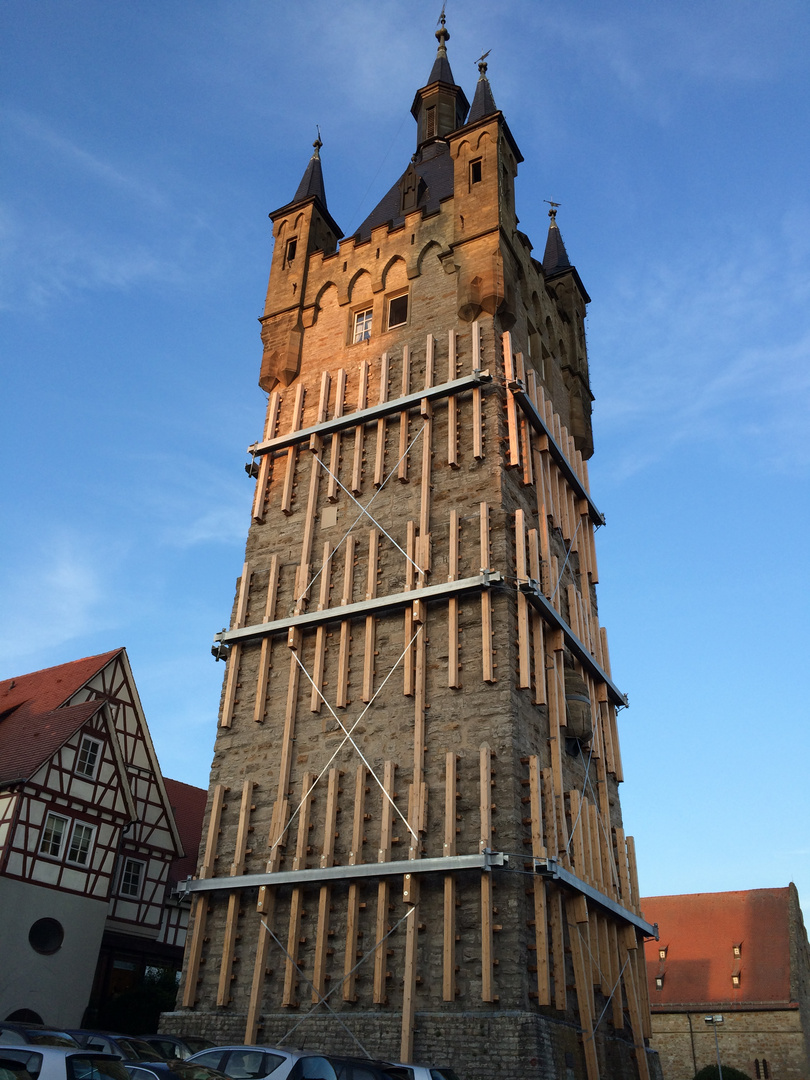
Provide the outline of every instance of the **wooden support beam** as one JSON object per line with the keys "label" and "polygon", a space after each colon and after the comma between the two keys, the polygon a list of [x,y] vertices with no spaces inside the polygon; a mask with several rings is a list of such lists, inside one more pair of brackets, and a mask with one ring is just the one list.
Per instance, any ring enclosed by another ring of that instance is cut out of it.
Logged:
{"label": "wooden support beam", "polygon": [[[292,890],[290,898],[290,912],[288,925],[287,956],[285,962],[285,973],[282,994],[282,1005],[286,1007],[297,1007],[298,961],[304,898],[302,886],[295,886]],[[316,776],[311,772],[305,772],[302,781],[301,796],[293,870],[303,869],[306,865],[313,796],[313,787]]]}
{"label": "wooden support beam", "polygon": [[[481,591],[482,649],[483,681],[490,683],[496,682],[495,667],[493,655],[492,602],[491,592],[487,589]],[[480,554],[482,571],[490,569],[490,536],[489,507],[486,502],[481,502],[479,507],[480,527]]]}
{"label": "wooden support beam", "polygon": [[[403,662],[403,692],[405,696],[412,696],[414,692],[415,664],[415,649],[412,641],[414,633],[414,622],[413,605],[409,604],[404,608],[404,644],[405,654]],[[406,526],[406,551],[407,557],[405,569],[405,591],[412,591],[416,586],[416,573],[414,564],[416,559],[416,522],[409,520]]]}
{"label": "wooden support beam", "polygon": [[[534,450],[533,446],[535,439],[534,431],[525,416],[521,414],[520,426],[521,459],[523,467],[523,484],[528,487],[535,483],[534,469]],[[516,353],[515,358],[516,368],[518,373],[518,377],[522,382],[526,377],[522,353]],[[528,372],[529,397],[536,396],[536,375],[533,369]]]}
{"label": "wooden support beam", "polygon": [[[347,925],[344,958],[344,979],[342,989],[343,1001],[357,1001],[356,986],[357,973],[353,970],[357,964],[359,935],[360,899],[360,882],[352,881],[349,886],[347,908]],[[363,853],[365,818],[365,805],[367,770],[363,764],[357,766],[355,774],[354,797],[354,811],[352,835],[352,848],[349,854],[349,865],[356,865],[363,862]]]}
{"label": "wooden support beam", "polygon": [[[417,874],[405,873],[403,881],[403,899],[411,908],[405,927],[405,950],[403,980],[403,997],[401,1028],[400,1061],[409,1062],[413,1060],[413,1040],[415,1021],[420,899],[421,883]],[[410,785],[408,819],[410,827],[416,834],[422,827],[422,801],[424,784],[416,781]],[[419,859],[421,852],[421,845],[411,837],[409,859]]]}
{"label": "wooden support beam", "polygon": [[[385,1004],[387,1000],[387,950],[379,945],[390,929],[389,920],[389,906],[390,884],[388,877],[381,877],[378,886],[376,917],[374,969],[373,1000],[374,1004]],[[391,855],[393,815],[392,802],[394,795],[394,782],[396,766],[393,761],[386,761],[384,766],[383,787],[386,794],[381,800],[380,841],[377,862],[390,862]]]}
{"label": "wooden support beam", "polygon": [[[197,999],[197,987],[207,919],[208,897],[202,893],[194,897],[190,932],[186,949],[186,972],[181,1005],[186,1008],[193,1008]],[[220,826],[225,794],[228,789],[222,783],[214,786],[203,860],[198,873],[199,878],[213,877],[220,831]]]}
{"label": "wooden support beam", "polygon": [[[458,398],[456,394],[452,394],[448,396],[447,407],[448,440],[447,449],[447,464],[453,468],[459,468],[459,439]],[[458,332],[451,329],[448,334],[448,381],[456,380],[458,367],[457,354]]]}
{"label": "wooden support beam", "polygon": [[[289,516],[292,512],[292,502],[294,491],[295,475],[298,452],[298,445],[291,445],[287,452],[287,462],[281,502],[281,509],[284,514]],[[296,388],[295,394],[291,432],[295,432],[301,429],[303,413],[305,390],[304,382],[299,382]]]}
{"label": "wooden support beam", "polygon": [[[310,703],[310,712],[320,713],[322,706],[322,694],[326,655],[326,635],[327,629],[325,624],[319,624],[316,629],[315,648],[312,669],[312,689]],[[329,607],[329,596],[331,588],[332,551],[330,543],[326,541],[323,546],[318,607],[319,611]]]}
{"label": "wooden support beam", "polygon": [[[336,694],[335,699],[337,707],[346,707],[349,703],[350,644],[351,640],[351,621],[346,619],[341,622]],[[351,603],[353,594],[356,538],[353,534],[346,537],[343,579],[343,592],[340,606],[345,606]]]}
{"label": "wooden support beam", "polygon": [[[365,620],[364,660],[363,673],[362,696],[363,702],[368,703],[373,698],[376,649],[376,618],[375,614],[368,614]],[[369,531],[369,539],[366,599],[371,599],[377,596],[377,581],[379,569],[379,552],[380,532],[373,526]]]}
{"label": "wooden support beam", "polygon": [[[456,887],[455,876],[451,873],[444,876],[442,993],[444,1001],[454,1001],[456,996]],[[457,779],[458,757],[454,752],[448,751],[445,756],[445,822],[443,856],[451,856],[456,854],[457,816]]]}
{"label": "wooden support beam", "polygon": [[[582,937],[587,933],[588,923],[578,921],[581,916],[580,907],[577,903],[577,898],[566,898],[565,903],[569,934],[569,944],[574,970],[579,1020],[582,1031],[582,1043],[585,1056],[587,1076],[588,1080],[599,1080],[599,1067],[594,1038],[594,1013],[593,990],[589,966],[586,962],[587,956],[587,943]],[[587,920],[587,907],[584,915]]]}
{"label": "wooden support beam", "polygon": [[[236,699],[241,658],[241,648],[236,648],[237,642],[232,645],[229,651],[227,665],[226,684],[220,726],[224,728],[232,727],[233,711]],[[250,585],[252,572],[245,561],[239,585],[236,612],[232,629],[239,628],[245,625]]]}
{"label": "wooden support beam", "polygon": [[[253,719],[258,723],[264,723],[269,675],[272,664],[272,638],[268,636],[262,639],[261,645]],[[263,622],[269,622],[275,618],[279,578],[279,554],[272,554],[268,576],[268,587]]]}
{"label": "wooden support beam", "polygon": [[[534,694],[533,703],[537,705],[547,705],[548,698],[546,684],[546,674],[544,632],[543,620],[535,609],[531,607],[530,612],[531,642],[534,677]],[[541,581],[540,560],[540,543],[538,530],[532,529],[528,531],[529,551],[529,574],[536,581]]]}
{"label": "wooden support beam", "polygon": [[[359,495],[362,491],[362,482],[364,447],[364,426],[360,424],[355,427],[355,438],[352,473],[350,489],[352,494]],[[369,370],[369,362],[364,360],[360,363],[357,407],[358,411],[365,409],[367,405]]]}
{"label": "wooden support beam", "polygon": [[[268,490],[272,469],[272,459],[270,455],[263,455],[259,467],[259,473],[254,494],[252,510],[252,518],[254,522],[264,523]],[[264,435],[265,440],[271,439],[275,436],[281,402],[281,397],[279,391],[274,391],[269,398]]]}
{"label": "wooden support beam", "polygon": [[[482,391],[480,387],[474,387],[472,395],[473,409],[473,456],[477,461],[484,458],[484,428]],[[482,353],[481,330],[480,322],[477,320],[472,323],[472,365],[474,371],[480,370]]]}
{"label": "wooden support beam", "polygon": [[[459,599],[454,596],[448,599],[448,687],[457,689],[461,687],[461,678],[459,636]],[[459,576],[460,517],[458,509],[452,509],[450,513],[449,529],[448,572],[448,581],[458,580]]]}
{"label": "wooden support beam", "polygon": [[[548,916],[546,890],[548,885],[540,876],[536,875],[533,882],[533,900],[535,932],[535,954],[536,958],[538,1005],[547,1006],[551,1004],[549,957],[548,950]],[[536,755],[530,757],[529,765],[532,855],[537,858],[547,857],[548,851],[545,842],[543,823],[542,792],[542,776],[539,759]]]}
{"label": "wooden support beam", "polygon": [[[400,413],[399,461],[397,477],[403,483],[408,482],[408,458],[407,451],[409,440],[409,413],[406,409]],[[408,396],[410,389],[410,379],[411,363],[409,346],[405,345],[403,349],[401,387],[401,397]]]}
{"label": "wooden support beam", "polygon": [[[481,877],[481,950],[482,1000],[486,1002],[494,1001],[493,909],[492,878],[491,872],[483,871]],[[479,850],[483,851],[491,847],[492,839],[492,752],[487,744],[482,744],[479,752],[480,832]]]}
{"label": "wooden support beam", "polygon": [[634,1044],[639,1080],[650,1080],[644,1037],[644,1026],[636,967],[633,955],[634,949],[629,949],[628,944],[631,940],[635,942],[635,929],[627,926],[622,936],[620,957],[623,957],[623,979]]}
{"label": "wooden support beam", "polygon": [[[320,886],[314,962],[312,1002],[317,1002],[325,995],[327,953],[329,930],[329,920],[331,893],[331,885],[327,883]],[[333,866],[334,862],[340,771],[334,767],[329,770],[324,828],[324,837],[320,864],[321,868]]]}
{"label": "wooden support beam", "polygon": [[[385,477],[385,463],[386,433],[387,421],[385,416],[378,418],[377,425],[376,446],[374,476],[374,485],[379,488],[383,484]],[[387,352],[383,352],[380,364],[379,404],[385,404],[388,400],[390,372],[389,356]]]}
{"label": "wooden support beam", "polygon": [[[237,930],[241,899],[240,893],[235,891],[229,894],[224,934],[217,994],[217,1006],[227,1006],[231,1001],[230,989],[235,953]],[[253,809],[253,789],[258,785],[248,777],[243,781],[234,857],[230,870],[231,877],[244,874],[246,853],[250,824],[250,814]]]}
{"label": "wooden support beam", "polygon": [[[330,474],[327,491],[327,497],[330,502],[335,502],[338,496],[339,488],[338,482],[340,466],[341,431],[332,432],[331,439],[330,462]],[[347,380],[347,372],[342,368],[338,371],[335,401],[335,409],[334,416],[337,420],[344,415]]]}
{"label": "wooden support beam", "polygon": [[[518,592],[517,599],[518,659],[518,685],[520,689],[531,688],[531,656],[529,614],[529,604],[525,594]],[[526,547],[526,524],[525,513],[521,508],[515,511],[515,526],[516,576],[518,580],[529,580]]]}
{"label": "wooden support beam", "polygon": [[506,459],[507,467],[513,468],[520,467],[520,446],[517,410],[514,392],[507,387],[514,382],[516,377],[512,347],[511,333],[505,331],[502,335],[503,358],[505,379],[507,385],[506,396],[506,412],[508,445]]}
{"label": "wooden support beam", "polygon": [[[547,894],[550,928],[551,934],[552,968],[554,983],[554,1007],[560,1011],[565,1011],[567,1007],[564,936],[564,926],[562,893],[559,887],[549,884]],[[557,807],[558,801],[554,786],[553,771],[546,767],[542,772],[542,800],[545,840],[547,849],[556,855],[560,853],[560,846],[557,828]]]}

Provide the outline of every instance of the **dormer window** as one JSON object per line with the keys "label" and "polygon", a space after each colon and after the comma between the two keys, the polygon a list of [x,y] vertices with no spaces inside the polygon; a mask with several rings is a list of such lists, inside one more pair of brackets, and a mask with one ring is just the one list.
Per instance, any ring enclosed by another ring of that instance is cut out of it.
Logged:
{"label": "dormer window", "polygon": [[85,735],[82,739],[76,761],[75,770],[78,774],[91,779],[95,777],[96,769],[101,749],[101,742]]}
{"label": "dormer window", "polygon": [[372,320],[372,309],[368,308],[357,312],[354,315],[353,343],[358,343],[370,339]]}
{"label": "dormer window", "polygon": [[733,955],[736,959],[741,957],[741,944],[735,944],[732,947]]}
{"label": "dormer window", "polygon": [[655,984],[656,990],[663,990],[664,980],[664,975],[660,975],[655,977]]}
{"label": "dormer window", "polygon": [[739,988],[741,983],[741,978],[740,974],[733,974],[731,978],[733,988]]}
{"label": "dormer window", "polygon": [[667,954],[667,948],[668,947],[664,946],[659,948],[658,953],[660,962],[666,960]]}

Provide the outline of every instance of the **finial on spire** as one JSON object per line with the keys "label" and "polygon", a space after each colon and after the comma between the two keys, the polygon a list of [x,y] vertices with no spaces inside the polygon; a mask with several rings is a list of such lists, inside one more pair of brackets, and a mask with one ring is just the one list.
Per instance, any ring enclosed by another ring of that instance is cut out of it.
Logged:
{"label": "finial on spire", "polygon": [[440,28],[436,31],[435,36],[439,42],[438,53],[440,55],[446,56],[446,41],[449,40],[450,34],[445,25],[446,21],[445,11],[446,5],[446,0],[443,4],[439,20]]}
{"label": "finial on spire", "polygon": [[316,123],[317,135],[317,139],[313,142],[314,152],[313,157],[319,159],[319,151],[323,144],[321,137],[320,128]]}
{"label": "finial on spire", "polygon": [[481,78],[485,77],[488,67],[486,60],[491,51],[491,49],[485,52],[476,62],[478,66],[479,74]]}
{"label": "finial on spire", "polygon": [[556,217],[557,209],[561,204],[557,202],[550,200],[547,199],[543,200],[549,204],[550,208],[548,215],[551,219],[552,224],[556,226]]}

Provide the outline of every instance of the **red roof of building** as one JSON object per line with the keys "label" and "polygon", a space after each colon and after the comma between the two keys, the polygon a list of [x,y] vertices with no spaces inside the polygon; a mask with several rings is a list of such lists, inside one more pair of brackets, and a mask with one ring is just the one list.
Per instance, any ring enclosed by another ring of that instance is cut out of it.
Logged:
{"label": "red roof of building", "polygon": [[171,863],[170,876],[173,882],[182,881],[196,872],[198,855],[201,840],[203,819],[207,798],[207,790],[164,777],[166,791],[174,814],[185,855]]}
{"label": "red roof of building", "polygon": [[27,780],[58,751],[60,747],[104,705],[103,701],[94,700],[71,706],[33,715],[22,706],[0,721],[0,787]]}
{"label": "red roof of building", "polygon": [[668,1011],[688,1006],[741,1008],[764,1004],[786,1006],[790,1001],[790,951],[789,888],[716,893],[705,893],[643,898],[641,903],[645,918],[659,925],[659,940],[646,943],[646,955],[650,998],[653,1011]]}
{"label": "red roof of building", "polygon": [[10,709],[24,704],[31,714],[50,711],[62,705],[111,660],[124,650],[120,648],[106,653],[80,659],[31,673],[0,681],[0,717]]}

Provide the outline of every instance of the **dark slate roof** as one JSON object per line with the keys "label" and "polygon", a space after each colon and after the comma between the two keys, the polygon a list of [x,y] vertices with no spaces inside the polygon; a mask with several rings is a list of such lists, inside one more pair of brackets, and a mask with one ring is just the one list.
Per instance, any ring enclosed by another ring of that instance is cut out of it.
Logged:
{"label": "dark slate roof", "polygon": [[207,794],[207,790],[164,777],[164,783],[174,816],[185,855],[172,861],[170,869],[170,881],[174,883],[184,880],[196,873]]}
{"label": "dark slate roof", "polygon": [[[421,180],[417,208],[427,213],[438,211],[440,202],[454,194],[454,168],[448,145],[440,140],[424,147],[414,163],[415,169]],[[394,226],[404,223],[404,217],[400,214],[401,199],[401,176],[353,234],[360,240],[368,239],[373,228],[385,223]]]}
{"label": "dark slate roof", "polygon": [[310,159],[292,202],[295,203],[313,196],[318,197],[325,207],[326,200],[321,163],[316,143],[315,151]]}
{"label": "dark slate roof", "polygon": [[450,66],[445,49],[440,47],[438,51],[426,85],[427,86],[437,81],[441,81],[455,86],[455,81]]}
{"label": "dark slate roof", "polygon": [[95,699],[74,706],[59,708],[43,713],[33,712],[27,703],[22,703],[0,721],[0,786],[28,779],[60,749],[68,739],[105,705],[103,700]]}
{"label": "dark slate roof", "polygon": [[[718,893],[705,893],[642,898],[641,904],[646,920],[658,923],[660,939],[647,943],[646,952],[650,1002],[654,1011],[665,1012],[689,1005],[695,1008],[731,1007],[736,1004],[785,1005],[791,1001],[789,887]],[[734,988],[732,984],[732,974],[740,974],[740,987]],[[739,958],[732,955],[735,944],[741,946]],[[656,989],[656,977],[663,977],[662,988]],[[666,949],[665,959],[659,960],[659,949]]]}
{"label": "dark slate roof", "polygon": [[483,70],[477,83],[472,105],[466,123],[469,124],[477,121],[498,111],[495,103],[490,84],[485,72]]}
{"label": "dark slate roof", "polygon": [[543,269],[547,276],[572,268],[556,221],[552,218],[542,263]]}

